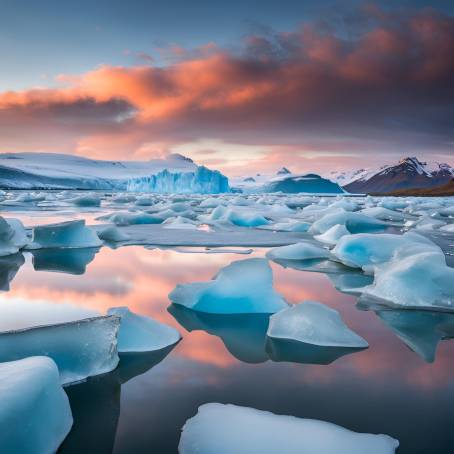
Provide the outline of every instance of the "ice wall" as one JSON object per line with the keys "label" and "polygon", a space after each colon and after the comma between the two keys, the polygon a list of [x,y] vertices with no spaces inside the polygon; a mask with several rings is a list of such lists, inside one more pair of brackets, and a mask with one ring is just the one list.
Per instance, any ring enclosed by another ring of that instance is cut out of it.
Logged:
{"label": "ice wall", "polygon": [[200,193],[205,194],[230,192],[228,178],[218,171],[214,171],[200,165],[195,172],[172,172],[166,169],[156,174],[148,176],[130,179],[127,184],[127,190],[133,192],[179,193]]}

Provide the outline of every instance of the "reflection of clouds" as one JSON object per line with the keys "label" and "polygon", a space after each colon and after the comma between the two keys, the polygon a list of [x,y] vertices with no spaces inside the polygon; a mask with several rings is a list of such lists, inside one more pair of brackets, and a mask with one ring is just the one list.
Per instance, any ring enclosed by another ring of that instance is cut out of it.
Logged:
{"label": "reflection of clouds", "polygon": [[[367,379],[369,383],[386,383],[392,379],[418,387],[428,388],[444,385],[450,382],[454,365],[453,342],[441,341],[434,364],[426,364],[384,326],[372,311],[360,311],[355,306],[356,299],[352,296],[343,294],[336,290],[326,275],[319,273],[297,271],[272,264],[276,290],[292,303],[297,303],[307,299],[317,300],[339,310],[348,326],[368,341],[370,345],[369,350],[340,358],[329,366],[281,364],[245,366],[229,353],[219,338],[202,331],[186,332],[166,310],[169,305],[168,294],[177,284],[211,279],[221,268],[243,257],[230,254],[186,254],[168,250],[149,250],[139,247],[125,247],[115,250],[102,248],[89,265],[83,276],[33,271],[28,253],[27,263],[21,268],[12,284],[12,291],[1,294],[4,301],[19,298],[30,303],[42,301],[57,305],[64,303],[77,305],[104,313],[110,307],[127,306],[133,311],[149,316],[173,326],[183,332],[184,338],[162,366],[176,381],[184,377],[201,382],[231,380],[240,370],[246,375],[256,370],[260,373],[273,367],[276,374],[295,383],[305,384],[318,382],[328,384],[342,380]],[[250,256],[263,256],[264,250],[258,249]]]}

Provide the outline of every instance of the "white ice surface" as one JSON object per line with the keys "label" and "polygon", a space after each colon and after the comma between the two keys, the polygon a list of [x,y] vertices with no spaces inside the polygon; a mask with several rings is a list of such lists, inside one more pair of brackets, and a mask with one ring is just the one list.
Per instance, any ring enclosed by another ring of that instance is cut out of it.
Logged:
{"label": "white ice surface", "polygon": [[330,254],[328,250],[321,247],[308,242],[299,242],[291,245],[274,248],[269,251],[266,256],[271,259],[297,260],[301,260],[329,258]]}
{"label": "white ice surface", "polygon": [[363,433],[357,433],[331,423],[310,419],[303,419],[290,416],[277,415],[270,412],[262,411],[251,408],[215,403],[210,403],[200,406],[197,414],[186,422],[183,428],[179,446],[179,454],[346,454],[393,454],[399,445],[398,441],[386,435],[378,435]]}

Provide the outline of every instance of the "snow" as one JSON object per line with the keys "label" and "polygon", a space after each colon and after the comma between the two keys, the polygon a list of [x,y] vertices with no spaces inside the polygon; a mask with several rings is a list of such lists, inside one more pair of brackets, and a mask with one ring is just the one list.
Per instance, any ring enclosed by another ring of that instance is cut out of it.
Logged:
{"label": "snow", "polygon": [[55,324],[46,325],[16,330],[0,332],[0,362],[19,360],[31,356],[48,356],[54,360],[58,367],[60,374],[60,380],[62,384],[66,384],[82,380],[88,377],[108,372],[114,369],[118,365],[117,342],[117,335],[120,319],[115,316],[101,316]]}
{"label": "snow", "polygon": [[254,258],[233,262],[220,270],[213,280],[207,282],[184,284],[179,284],[169,295],[169,299],[175,304],[181,305],[196,311],[223,314],[256,313],[274,313],[288,306],[288,303],[273,289],[273,275],[267,260],[258,258]]}
{"label": "snow", "polygon": [[380,435],[357,433],[331,423],[309,419],[303,419],[290,416],[276,415],[270,412],[262,411],[251,408],[215,403],[210,403],[200,406],[197,414],[186,422],[183,428],[178,450],[180,454],[229,454],[236,453],[259,454],[274,454],[280,452],[287,454],[392,454],[399,445],[398,441],[386,435]]}
{"label": "snow", "polygon": [[0,364],[0,452],[7,454],[18,453],[22,454],[51,453],[56,452],[58,448],[70,430],[73,423],[70,405],[66,394],[60,385],[58,370],[55,364],[50,358],[38,356]]}
{"label": "snow", "polygon": [[117,316],[121,318],[120,327],[118,337],[118,350],[120,353],[143,352],[150,352],[163,349],[177,343],[181,338],[179,332],[175,329],[165,324],[159,322],[149,317],[136,314],[132,312],[126,307],[117,307],[108,310],[108,314]]}
{"label": "snow", "polygon": [[53,224],[42,225],[33,228],[33,234],[32,243],[28,245],[28,249],[53,248],[89,248],[102,246],[102,242],[93,230],[85,226],[85,220],[76,220]]}
{"label": "snow", "polygon": [[303,260],[316,259],[329,258],[330,254],[328,250],[308,242],[301,242],[294,244],[271,249],[266,255],[269,259],[273,259],[294,260]]}
{"label": "snow", "polygon": [[16,219],[6,219],[0,216],[0,257],[15,254],[29,242],[26,232],[22,223]]}
{"label": "snow", "polygon": [[302,303],[294,305],[279,312],[271,316],[267,336],[273,338],[294,340],[304,343],[321,346],[356,348],[367,348],[368,344],[365,340],[348,328],[341,318],[339,312],[318,302],[311,301],[307,301]]}

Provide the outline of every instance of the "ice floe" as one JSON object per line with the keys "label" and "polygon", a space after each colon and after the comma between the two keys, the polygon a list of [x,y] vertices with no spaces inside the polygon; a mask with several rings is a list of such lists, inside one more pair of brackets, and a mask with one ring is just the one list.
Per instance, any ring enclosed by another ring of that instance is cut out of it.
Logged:
{"label": "ice floe", "polygon": [[79,220],[69,221],[60,223],[43,225],[34,227],[32,241],[27,247],[29,249],[52,248],[88,248],[101,246],[102,242],[99,238],[94,230],[86,227],[84,219]]}
{"label": "ice floe", "polygon": [[220,270],[216,276],[211,281],[186,284],[179,284],[169,295],[170,300],[175,304],[179,304],[191,309],[203,312],[227,314],[246,313],[273,313],[288,307],[288,303],[273,289],[273,277],[271,268],[265,259],[253,258],[234,262]]}
{"label": "ice floe", "polygon": [[379,435],[354,432],[332,423],[310,419],[303,419],[290,416],[279,415],[246,407],[241,407],[228,404],[211,403],[200,406],[197,414],[186,422],[182,430],[179,446],[179,454],[228,454],[237,453],[260,454],[274,454],[278,452],[289,454],[393,454],[399,445],[398,441],[386,435]]}
{"label": "ice floe", "polygon": [[61,386],[57,367],[52,359],[41,356],[37,356],[9,362],[0,363],[0,453],[19,453],[23,454],[50,453],[56,452],[58,448],[70,430],[73,423],[70,405],[67,396]]}
{"label": "ice floe", "polygon": [[6,256],[15,254],[29,242],[24,226],[18,219],[6,219],[0,216],[0,256]]}
{"label": "ice floe", "polygon": [[120,327],[118,337],[118,352],[122,353],[143,352],[149,352],[159,350],[175,344],[181,339],[179,332],[174,328],[159,322],[149,317],[136,314],[132,312],[126,307],[117,307],[108,310],[108,314],[117,316],[121,318]]}

